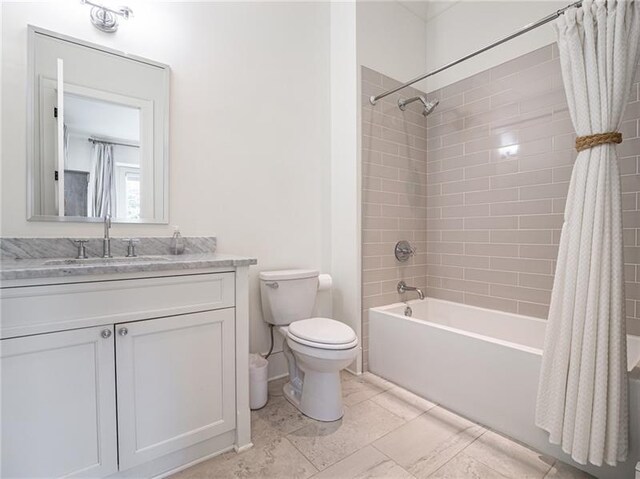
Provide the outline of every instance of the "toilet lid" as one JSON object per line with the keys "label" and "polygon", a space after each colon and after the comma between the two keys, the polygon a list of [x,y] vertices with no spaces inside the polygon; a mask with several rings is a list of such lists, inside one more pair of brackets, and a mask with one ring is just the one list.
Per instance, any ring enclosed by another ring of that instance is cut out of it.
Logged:
{"label": "toilet lid", "polygon": [[357,337],[353,329],[347,325],[338,321],[327,318],[317,317],[308,319],[296,321],[290,324],[288,328],[288,336],[295,341],[301,342],[304,344],[313,343],[320,347],[324,346],[333,350],[336,346],[351,347],[357,343]]}

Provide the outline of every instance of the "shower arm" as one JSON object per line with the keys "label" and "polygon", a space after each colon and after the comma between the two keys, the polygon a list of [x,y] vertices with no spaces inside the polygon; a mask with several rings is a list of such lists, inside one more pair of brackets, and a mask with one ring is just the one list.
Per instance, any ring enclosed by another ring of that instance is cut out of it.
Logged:
{"label": "shower arm", "polygon": [[511,34],[493,43],[482,48],[459,59],[449,63],[437,69],[415,78],[393,89],[387,91],[378,95],[371,96],[369,100],[372,105],[375,105],[377,101],[386,97],[416,83],[448,69],[493,48],[498,46],[552,21],[559,17],[567,10],[574,7],[578,8],[582,5],[582,1],[578,1],[558,10],[551,14],[535,22],[530,24]]}
{"label": "shower arm", "polygon": [[426,108],[427,103],[425,98],[420,96],[416,96],[408,99],[399,99],[398,101],[398,105],[400,109],[400,110],[405,111],[407,105],[408,105],[413,102],[420,100]]}

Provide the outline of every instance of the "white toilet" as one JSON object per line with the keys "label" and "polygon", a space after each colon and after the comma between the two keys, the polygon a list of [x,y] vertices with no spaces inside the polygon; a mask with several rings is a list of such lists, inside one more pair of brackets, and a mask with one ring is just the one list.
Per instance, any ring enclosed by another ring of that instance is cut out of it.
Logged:
{"label": "white toilet", "polygon": [[358,352],[358,339],[355,332],[347,325],[329,318],[311,317],[318,287],[318,270],[284,270],[280,271],[263,272],[259,274],[263,315],[266,322],[275,326],[285,339],[283,349],[289,368],[290,380],[283,388],[285,397],[305,415],[320,421],[334,421],[340,419],[343,415],[341,392],[340,371],[349,365],[356,357]]}

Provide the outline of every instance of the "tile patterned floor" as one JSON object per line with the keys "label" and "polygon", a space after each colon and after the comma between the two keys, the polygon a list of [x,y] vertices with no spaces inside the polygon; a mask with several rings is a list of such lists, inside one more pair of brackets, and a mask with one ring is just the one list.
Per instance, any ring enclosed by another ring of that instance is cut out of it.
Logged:
{"label": "tile patterned floor", "polygon": [[254,447],[243,453],[229,452],[176,474],[171,479],[264,478],[364,479],[368,478],[419,479],[423,478],[444,479],[527,479],[585,479],[591,476],[484,428],[369,373],[357,377],[344,372],[343,383],[345,414],[340,421],[325,423],[314,421],[301,414],[282,396],[283,379],[269,384],[270,399],[267,407],[252,413],[252,432]]}

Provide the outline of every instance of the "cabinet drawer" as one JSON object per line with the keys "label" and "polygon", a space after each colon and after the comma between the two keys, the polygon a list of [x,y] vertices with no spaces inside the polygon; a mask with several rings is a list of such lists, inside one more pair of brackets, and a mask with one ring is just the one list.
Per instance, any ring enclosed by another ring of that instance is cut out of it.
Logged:
{"label": "cabinet drawer", "polygon": [[1,289],[0,294],[1,312],[0,337],[5,338],[47,332],[154,318],[165,316],[232,307],[235,301],[235,289],[234,272],[224,273],[184,275],[180,276],[41,286]]}

